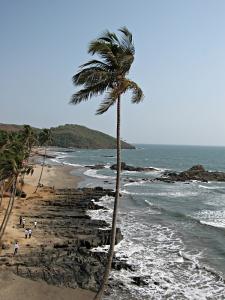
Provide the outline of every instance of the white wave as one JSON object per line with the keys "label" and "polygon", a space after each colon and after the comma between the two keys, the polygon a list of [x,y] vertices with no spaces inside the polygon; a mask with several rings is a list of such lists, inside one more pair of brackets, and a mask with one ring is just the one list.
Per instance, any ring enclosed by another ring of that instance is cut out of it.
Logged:
{"label": "white wave", "polygon": [[153,206],[153,203],[146,199],[144,200],[149,206]]}
{"label": "white wave", "polygon": [[206,221],[200,220],[200,223],[206,225],[219,228],[225,228],[225,220],[223,220],[217,221],[219,220],[212,222],[214,221]]}
{"label": "white wave", "polygon": [[145,181],[133,181],[135,182],[131,182],[124,184],[124,188],[126,186],[142,186],[143,184],[147,184],[145,185],[149,184]]}
{"label": "white wave", "polygon": [[109,176],[105,175],[97,174],[97,170],[92,169],[88,169],[88,170],[84,172],[84,175],[95,178],[104,179],[115,179],[115,177],[113,176]]}
{"label": "white wave", "polygon": [[[225,286],[223,282],[206,269],[199,265],[199,259],[204,254],[201,252],[185,252],[182,240],[176,236],[176,232],[164,226],[151,224],[150,227],[140,223],[136,218],[129,215],[123,221],[122,231],[125,236],[124,240],[119,244],[116,256],[120,259],[126,259],[127,262],[135,267],[135,271],[124,270],[120,271],[112,271],[112,277],[116,280],[124,283],[126,287],[131,293],[134,299],[143,299],[162,300],[165,296],[169,299],[199,299],[203,300],[210,299],[220,299],[223,294]],[[133,285],[131,278],[134,276],[146,277],[146,286],[140,287]],[[113,299],[124,299],[121,297],[114,297]],[[133,216],[137,215],[136,211]]]}
{"label": "white wave", "polygon": [[112,210],[106,209],[99,209],[97,210],[87,210],[87,213],[92,219],[97,220],[103,220],[109,223],[111,223],[112,214]]}
{"label": "white wave", "polygon": [[221,187],[223,186],[209,186],[199,185],[199,187],[206,189],[212,190],[217,189],[225,189],[225,186]]}
{"label": "white wave", "polygon": [[122,175],[126,174],[124,175],[129,174],[127,175],[132,174],[141,173],[137,171],[131,171],[125,170],[124,172],[124,170],[120,173],[124,174]]}
{"label": "white wave", "polygon": [[[97,203],[93,198],[92,201],[93,203],[102,205],[104,207],[103,209],[93,210],[87,210],[87,214],[93,219],[98,220],[103,220],[107,222],[109,224],[111,224],[113,211],[112,207],[111,207],[114,200],[114,197],[106,195],[106,196],[101,197],[99,201]],[[108,228],[109,227],[105,228],[108,229]],[[104,227],[103,229],[105,229]]]}
{"label": "white wave", "polygon": [[[161,300],[166,298],[171,299],[197,299],[201,300],[212,299],[223,299],[225,286],[223,282],[217,279],[217,277],[199,264],[199,260],[204,254],[193,249],[190,253],[186,251],[182,240],[173,229],[157,224],[140,223],[141,218],[140,209],[128,211],[119,212],[118,221],[120,225],[124,238],[116,247],[116,257],[120,260],[126,260],[128,264],[134,266],[134,271],[126,270],[117,271],[113,269],[111,274],[114,281],[120,283],[122,281],[127,298],[131,294],[133,299],[144,299]],[[89,214],[96,218],[108,221],[111,218],[113,197],[104,196],[96,203],[99,203],[110,209],[106,210],[88,211]],[[140,287],[133,284],[131,278],[135,276],[146,276],[146,286]],[[116,300],[123,300],[123,288],[116,289],[115,287],[113,295],[105,299]],[[107,252],[108,246],[91,249],[94,251]],[[146,199],[145,202],[152,206],[152,203]],[[144,214],[149,213],[145,209]],[[128,290],[130,294],[127,294]]]}
{"label": "white wave", "polygon": [[148,170],[144,171],[146,170],[142,171],[132,171],[126,170],[122,171],[122,174],[126,174],[124,175],[129,174],[127,175],[132,174],[143,174],[141,175],[146,174],[146,175],[157,174],[162,173],[166,171],[166,169],[158,168],[150,166],[145,168],[153,168],[156,170],[152,170],[146,171]]}
{"label": "white wave", "polygon": [[68,156],[66,156],[66,154],[65,156],[57,156],[57,159],[63,159]]}
{"label": "white wave", "polygon": [[77,167],[84,167],[84,165],[71,163],[65,162],[62,163],[65,165],[67,165]]}
{"label": "white wave", "polygon": [[114,202],[114,197],[106,195],[107,196],[104,196],[100,198],[100,203],[104,205],[106,205]]}
{"label": "white wave", "polygon": [[170,191],[164,192],[147,192],[145,193],[131,192],[125,189],[123,190],[121,190],[122,195],[123,194],[136,195],[156,196],[171,197],[186,197],[197,196],[198,194],[198,192],[189,192],[191,191],[185,192],[179,192],[181,191],[175,192],[168,192]]}
{"label": "white wave", "polygon": [[52,158],[49,160],[55,163],[61,164],[63,163],[56,158]]}
{"label": "white wave", "polygon": [[202,210],[197,212],[194,216],[204,221],[205,220],[212,220],[219,219],[223,220],[224,219],[225,221],[225,210],[219,209],[221,210]]}
{"label": "white wave", "polygon": [[190,180],[190,182],[195,183],[201,183],[201,181],[199,180]]}
{"label": "white wave", "polygon": [[[216,280],[214,276],[209,272],[202,272],[202,268],[197,268],[199,259],[203,253],[188,253],[183,251],[183,242],[177,237],[175,232],[164,226],[151,224],[150,227],[140,223],[136,218],[129,215],[123,221],[122,231],[125,236],[124,240],[119,244],[116,255],[120,259],[126,259],[127,263],[135,267],[135,271],[124,270],[120,271],[112,271],[113,280],[119,280],[124,283],[126,287],[131,293],[135,299],[150,299],[149,294],[153,300],[164,299],[165,295],[172,295],[167,299],[208,299],[216,299],[218,295],[222,295],[222,289],[224,289],[224,283]],[[146,276],[146,286],[142,287],[133,286],[131,278],[134,276]],[[137,212],[134,212],[133,216],[137,216]],[[124,299],[118,297],[113,299]],[[200,284],[204,281],[204,285]]]}
{"label": "white wave", "polygon": [[[152,166],[147,167],[150,168],[154,168],[155,169],[155,173],[156,172],[162,172],[169,171],[169,169],[161,168],[156,167]],[[150,171],[150,172],[154,172],[154,171]]]}
{"label": "white wave", "polygon": [[221,228],[225,228],[225,212],[224,208],[223,210],[219,209],[221,210],[203,210],[196,213],[195,213],[194,217],[202,224],[214,227]]}
{"label": "white wave", "polygon": [[126,190],[122,190],[120,191],[122,194],[135,195],[147,195],[145,196],[150,195],[152,194],[150,193],[142,193],[130,192]]}

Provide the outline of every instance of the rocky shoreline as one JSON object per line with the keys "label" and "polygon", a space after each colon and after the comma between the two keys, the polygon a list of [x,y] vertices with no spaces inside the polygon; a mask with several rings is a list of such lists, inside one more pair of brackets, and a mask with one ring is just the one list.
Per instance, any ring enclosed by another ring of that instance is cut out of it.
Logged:
{"label": "rocky shoreline", "polygon": [[185,171],[179,173],[173,172],[168,171],[164,173],[162,177],[157,178],[157,180],[166,182],[170,183],[177,182],[182,182],[191,181],[195,180],[203,182],[215,181],[220,182],[225,182],[225,174],[224,172],[214,171],[208,171],[201,165],[197,165],[193,166],[189,169]]}
{"label": "rocky shoreline", "polygon": [[[114,196],[113,190],[99,188],[67,189],[63,189],[57,190],[53,196],[45,199],[36,203],[31,215],[25,217],[30,218],[31,222],[37,219],[38,227],[36,234],[37,239],[48,236],[48,242],[40,244],[32,247],[32,243],[26,245],[26,251],[22,252],[12,260],[8,255],[1,256],[0,264],[5,266],[16,274],[20,276],[34,280],[43,280],[50,284],[60,286],[75,288],[79,287],[87,290],[96,291],[100,284],[104,270],[106,254],[99,252],[92,252],[91,248],[100,246],[109,245],[110,239],[110,233],[109,224],[102,220],[94,220],[89,217],[86,212],[88,210],[94,210],[104,208],[99,204],[95,204],[104,196]],[[116,269],[127,268],[125,262],[114,261],[113,265]],[[122,240],[122,235],[119,227],[117,230],[116,243]]]}

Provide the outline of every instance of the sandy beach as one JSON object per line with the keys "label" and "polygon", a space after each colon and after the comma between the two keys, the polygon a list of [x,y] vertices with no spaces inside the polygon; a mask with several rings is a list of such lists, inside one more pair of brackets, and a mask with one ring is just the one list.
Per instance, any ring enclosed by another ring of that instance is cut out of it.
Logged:
{"label": "sandy beach", "polygon": [[[24,188],[23,188],[27,195],[26,199],[16,199],[12,214],[9,221],[6,231],[3,238],[3,243],[7,245],[6,249],[1,249],[1,254],[0,259],[4,261],[5,256],[9,260],[8,264],[13,264],[15,260],[13,256],[13,246],[16,240],[18,241],[20,246],[19,253],[22,254],[26,254],[26,252],[33,251],[44,242],[48,243],[48,237],[43,237],[37,232],[28,243],[24,236],[24,229],[18,226],[19,218],[20,215],[24,215],[28,216],[34,214],[35,207],[47,199],[53,198],[54,193],[54,189],[63,188],[75,188],[82,178],[71,175],[70,173],[73,167],[67,166],[48,166],[44,168],[43,176],[41,182],[43,185],[35,195],[34,192],[42,167],[39,164],[34,167],[34,172],[33,176],[26,176]],[[94,293],[79,288],[75,289],[50,285],[43,281],[35,281],[20,277],[10,272],[4,264],[1,264],[0,269],[0,299],[9,300],[22,300],[26,299],[39,300],[48,300],[52,299],[59,300],[63,299],[66,300],[74,299],[81,300],[87,300],[93,298]],[[6,196],[3,200],[2,212],[5,208],[8,200]],[[32,227],[33,225],[28,217],[27,220],[26,226]],[[57,238],[53,241],[56,242]]]}

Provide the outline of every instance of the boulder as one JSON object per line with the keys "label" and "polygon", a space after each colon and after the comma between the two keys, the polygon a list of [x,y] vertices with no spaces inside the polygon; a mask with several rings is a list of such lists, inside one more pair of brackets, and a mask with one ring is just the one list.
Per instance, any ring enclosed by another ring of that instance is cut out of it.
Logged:
{"label": "boulder", "polygon": [[106,168],[105,167],[105,165],[103,164],[99,164],[95,165],[94,166],[92,165],[87,165],[84,167],[91,169],[96,169],[97,170]]}
{"label": "boulder", "polygon": [[[138,286],[143,287],[141,286],[146,286],[148,285],[148,281],[150,278],[150,276],[134,276],[133,278],[132,276],[133,283]],[[154,283],[155,285],[155,282]]]}
{"label": "boulder", "polygon": [[[153,171],[157,171],[157,169],[150,167],[136,167],[128,165],[127,166],[125,162],[121,162],[121,171],[125,171],[123,170],[129,171],[144,172]],[[110,168],[110,169],[115,170],[117,170],[117,164],[113,164]]]}

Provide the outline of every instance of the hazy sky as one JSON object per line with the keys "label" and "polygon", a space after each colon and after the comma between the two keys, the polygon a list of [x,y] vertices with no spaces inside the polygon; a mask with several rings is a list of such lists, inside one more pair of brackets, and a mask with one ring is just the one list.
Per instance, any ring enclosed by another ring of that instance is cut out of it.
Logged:
{"label": "hazy sky", "polygon": [[76,106],[68,105],[70,98],[75,89],[71,80],[79,65],[91,58],[87,53],[87,47],[90,41],[95,38],[106,29],[114,31],[125,24],[133,34],[136,50],[135,61],[129,76],[142,87],[145,95],[144,102],[138,105],[131,104],[127,95],[122,98],[122,137],[130,142],[144,143],[181,144],[225,145],[225,0],[115,0],[111,1],[103,0],[0,0],[0,123],[29,124],[40,127],[47,127],[67,123],[80,124],[115,135],[115,109],[113,108],[102,116],[96,116],[95,111],[99,104],[99,99],[94,99]]}

